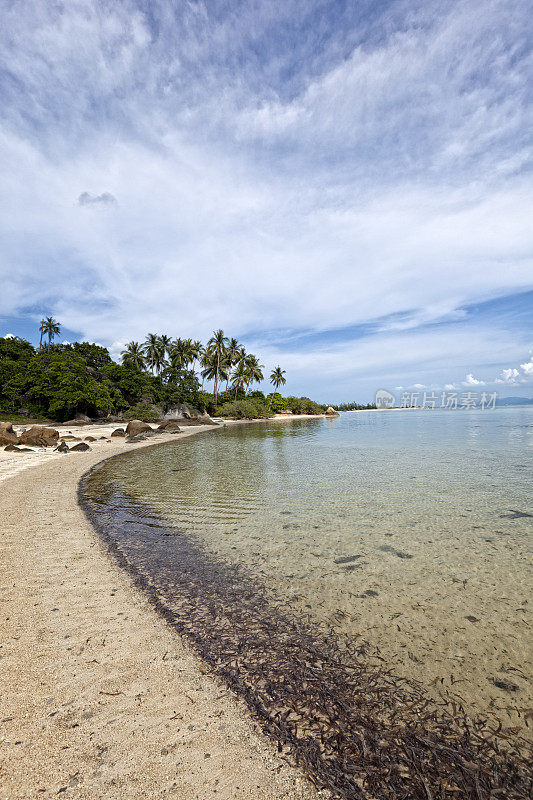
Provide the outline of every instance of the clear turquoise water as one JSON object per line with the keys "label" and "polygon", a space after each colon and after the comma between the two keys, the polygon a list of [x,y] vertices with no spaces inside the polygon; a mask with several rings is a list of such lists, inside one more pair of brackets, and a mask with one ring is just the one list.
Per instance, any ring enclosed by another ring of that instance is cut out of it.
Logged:
{"label": "clear turquoise water", "polygon": [[[270,422],[230,427],[114,458],[92,476],[92,489],[114,486],[160,514],[186,536],[191,536],[216,558],[244,567],[276,596],[353,636],[364,636],[398,671],[422,681],[435,692],[458,681],[466,703],[477,709],[495,709],[508,714],[532,704],[529,674],[531,648],[531,499],[533,408],[517,407],[482,411],[397,411],[346,413],[335,419]],[[495,685],[503,680],[515,688],[508,690]]]}

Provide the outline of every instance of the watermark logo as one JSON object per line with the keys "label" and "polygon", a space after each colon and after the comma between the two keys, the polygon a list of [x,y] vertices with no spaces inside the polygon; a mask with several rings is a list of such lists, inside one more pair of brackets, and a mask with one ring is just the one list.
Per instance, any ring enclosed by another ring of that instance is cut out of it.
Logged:
{"label": "watermark logo", "polygon": [[376,393],[375,398],[375,404],[378,409],[385,409],[392,408],[395,404],[395,396],[388,391],[383,389],[379,389]]}
{"label": "watermark logo", "polygon": [[379,389],[375,396],[375,404],[378,409],[387,409],[395,407],[405,409],[409,408],[432,409],[438,408],[449,409],[467,409],[490,410],[495,408],[498,395],[497,392],[490,393],[484,392],[474,392],[470,391],[464,392],[451,391],[433,392],[426,391],[422,392],[402,392],[398,404],[395,396],[387,390]]}

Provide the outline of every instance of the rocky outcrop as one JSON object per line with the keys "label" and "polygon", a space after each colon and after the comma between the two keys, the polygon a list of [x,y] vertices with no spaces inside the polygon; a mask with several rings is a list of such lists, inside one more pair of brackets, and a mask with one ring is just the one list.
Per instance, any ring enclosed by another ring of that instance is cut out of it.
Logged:
{"label": "rocky outcrop", "polygon": [[125,437],[126,435],[125,430],[121,428],[115,430],[111,433],[111,437]]}
{"label": "rocky outcrop", "polygon": [[131,420],[126,427],[126,434],[131,437],[147,431],[151,431],[152,429],[150,425],[140,420]]}
{"label": "rocky outcrop", "polygon": [[49,447],[57,445],[59,434],[57,430],[53,428],[45,426],[32,426],[21,434],[19,438],[19,443],[37,447]]}
{"label": "rocky outcrop", "polygon": [[0,422],[0,446],[10,445],[11,444],[16,445],[18,442],[18,437],[13,428],[12,423],[6,422]]}
{"label": "rocky outcrop", "polygon": [[177,404],[170,407],[164,415],[163,419],[190,419],[191,415],[190,411],[185,404]]}
{"label": "rocky outcrop", "polygon": [[84,442],[80,442],[72,447],[71,449],[70,447],[70,452],[79,451],[90,451],[91,447],[87,444]]}
{"label": "rocky outcrop", "polygon": [[161,432],[174,434],[175,433],[179,433],[181,430],[176,420],[166,420],[158,426],[157,431],[161,433]]}
{"label": "rocky outcrop", "polygon": [[157,436],[157,431],[150,429],[129,437],[126,440],[127,443],[134,443],[143,441],[153,436]]}
{"label": "rocky outcrop", "polygon": [[326,411],[325,413],[327,416],[334,417],[340,416],[339,412],[338,412],[330,406],[329,406]]}

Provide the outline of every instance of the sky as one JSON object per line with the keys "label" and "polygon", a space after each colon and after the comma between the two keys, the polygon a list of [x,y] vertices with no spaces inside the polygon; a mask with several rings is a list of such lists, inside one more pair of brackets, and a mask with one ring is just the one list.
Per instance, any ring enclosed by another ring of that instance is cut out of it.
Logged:
{"label": "sky", "polygon": [[532,70],[533,16],[526,0],[147,0],[0,0],[0,336],[11,332],[37,343],[40,317],[51,314],[63,324],[63,340],[83,339],[106,345],[117,359],[128,340],[143,340],[148,331],[205,340],[219,327],[258,354],[267,372],[279,363],[287,373],[286,392],[328,402],[371,401],[376,390],[463,389],[498,391],[502,396],[533,396],[533,291]]}

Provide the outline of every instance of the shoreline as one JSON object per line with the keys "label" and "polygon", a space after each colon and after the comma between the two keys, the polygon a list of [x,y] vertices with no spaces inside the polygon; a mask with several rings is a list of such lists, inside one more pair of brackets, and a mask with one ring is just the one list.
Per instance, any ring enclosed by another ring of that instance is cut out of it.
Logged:
{"label": "shoreline", "polygon": [[[126,444],[123,439],[91,444],[93,451],[63,455],[55,453],[18,454],[19,470],[0,462],[0,513],[4,522],[0,541],[2,614],[1,639],[0,717],[2,721],[1,798],[50,797],[59,793],[78,798],[204,798],[208,797],[307,800],[330,795],[316,791],[301,772],[280,758],[239,700],[207,672],[189,646],[167,626],[124,571],[113,562],[78,502],[79,479],[104,459],[135,449],[162,444],[216,428],[212,426],[190,426],[178,435],[164,435],[137,444]],[[91,426],[68,427],[84,438]]]}

